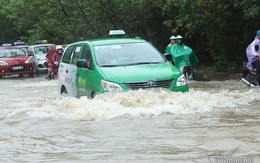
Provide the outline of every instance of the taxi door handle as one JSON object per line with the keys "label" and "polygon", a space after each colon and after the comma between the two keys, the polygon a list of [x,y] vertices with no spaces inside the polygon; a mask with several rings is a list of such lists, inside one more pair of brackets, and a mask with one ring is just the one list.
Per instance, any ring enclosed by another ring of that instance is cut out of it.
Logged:
{"label": "taxi door handle", "polygon": [[67,68],[66,73],[68,73],[68,69]]}

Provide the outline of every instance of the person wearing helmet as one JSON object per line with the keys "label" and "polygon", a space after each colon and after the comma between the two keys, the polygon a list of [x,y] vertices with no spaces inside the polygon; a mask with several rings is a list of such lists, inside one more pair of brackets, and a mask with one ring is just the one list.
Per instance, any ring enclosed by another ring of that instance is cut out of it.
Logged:
{"label": "person wearing helmet", "polygon": [[164,54],[167,60],[172,64],[173,64],[172,57],[170,53],[170,51],[172,47],[176,42],[176,37],[174,36],[172,36],[169,38],[170,42],[167,46],[165,50],[165,54]]}
{"label": "person wearing helmet", "polygon": [[48,73],[45,77],[46,79],[50,79],[52,71],[54,74],[54,78],[58,77],[57,76],[58,68],[58,64],[61,58],[63,51],[63,50],[62,46],[58,45],[54,46],[49,50],[49,51],[46,56],[46,57],[48,61]]}
{"label": "person wearing helmet", "polygon": [[170,42],[167,46],[165,50],[165,53],[169,53],[171,48],[176,42],[176,37],[175,36],[171,36],[170,38]]}
{"label": "person wearing helmet", "polygon": [[256,70],[256,79],[255,79],[258,83],[259,86],[260,84],[260,30],[257,30],[256,33],[255,39],[250,43],[246,49],[246,53],[248,60],[248,62],[246,66],[251,70],[253,68],[257,69]]}
{"label": "person wearing helmet", "polygon": [[179,45],[183,44],[182,39],[183,37],[181,35],[177,35],[176,38],[178,45]]}

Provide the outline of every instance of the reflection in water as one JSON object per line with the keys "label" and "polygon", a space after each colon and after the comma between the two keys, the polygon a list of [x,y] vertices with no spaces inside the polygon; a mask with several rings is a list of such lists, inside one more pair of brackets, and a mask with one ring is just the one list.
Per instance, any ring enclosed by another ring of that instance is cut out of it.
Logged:
{"label": "reflection in water", "polygon": [[254,161],[259,160],[260,146],[259,122],[260,122],[259,109],[260,103],[259,88],[252,89],[245,86],[238,80],[201,82],[194,81],[190,82],[190,91],[186,93],[172,92],[157,89],[133,91],[117,94],[102,94],[91,100],[84,97],[79,99],[59,95],[58,81],[45,81],[43,76],[38,78],[6,79],[0,80],[1,85],[0,100],[0,116],[1,132],[0,139],[2,146],[0,150],[0,161],[20,162],[24,161],[33,162],[75,161],[94,160],[112,161],[117,160],[169,161],[192,162],[208,162],[207,156],[227,153],[235,148],[239,147],[237,155],[254,155]]}

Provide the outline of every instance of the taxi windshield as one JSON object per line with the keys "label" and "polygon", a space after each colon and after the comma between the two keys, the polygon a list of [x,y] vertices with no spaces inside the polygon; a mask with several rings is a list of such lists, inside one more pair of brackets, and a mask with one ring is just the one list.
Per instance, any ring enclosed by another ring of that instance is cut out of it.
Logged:
{"label": "taxi windshield", "polygon": [[40,46],[34,47],[35,54],[37,55],[40,54],[38,55],[43,54],[47,54],[47,53],[52,47],[52,45],[43,45],[45,46]]}
{"label": "taxi windshield", "polygon": [[0,49],[0,58],[12,57],[21,56],[25,56],[26,55],[24,51],[21,49]]}
{"label": "taxi windshield", "polygon": [[128,43],[126,44],[118,44],[102,45],[98,45],[94,46],[94,50],[96,61],[98,66],[103,67],[124,66],[132,65],[145,64],[154,64],[166,62],[162,55],[151,45],[148,43]]}

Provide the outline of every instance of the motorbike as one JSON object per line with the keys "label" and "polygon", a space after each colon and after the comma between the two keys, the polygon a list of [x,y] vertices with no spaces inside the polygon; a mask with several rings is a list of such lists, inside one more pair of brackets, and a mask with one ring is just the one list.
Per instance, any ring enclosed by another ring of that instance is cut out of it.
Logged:
{"label": "motorbike", "polygon": [[258,85],[256,78],[256,69],[254,68],[250,69],[246,67],[247,63],[246,61],[244,62],[243,63],[243,75],[241,79],[242,82],[246,85],[250,87],[254,87]]}
{"label": "motorbike", "polygon": [[59,62],[55,62],[54,65],[54,69],[52,70],[49,65],[50,64],[46,64],[48,65],[48,70],[51,69],[51,71],[49,75],[48,74],[44,77],[48,80],[53,80],[56,78],[54,77],[58,75]]}
{"label": "motorbike", "polygon": [[193,50],[189,47],[183,44],[179,44],[175,43],[168,49],[168,53],[165,53],[164,55],[166,59],[176,67],[186,76],[187,80],[195,80],[195,77],[193,69],[199,62],[199,61]]}
{"label": "motorbike", "polygon": [[183,68],[183,73],[186,77],[188,80],[195,80],[195,77],[192,65],[185,65]]}
{"label": "motorbike", "polygon": [[190,64],[185,63],[185,64],[181,66],[183,67],[179,67],[178,64],[176,65],[173,60],[172,57],[171,53],[166,53],[164,54],[163,54],[167,60],[178,68],[180,69],[180,70],[185,76],[187,80],[195,80],[195,74],[193,70],[193,66]]}

